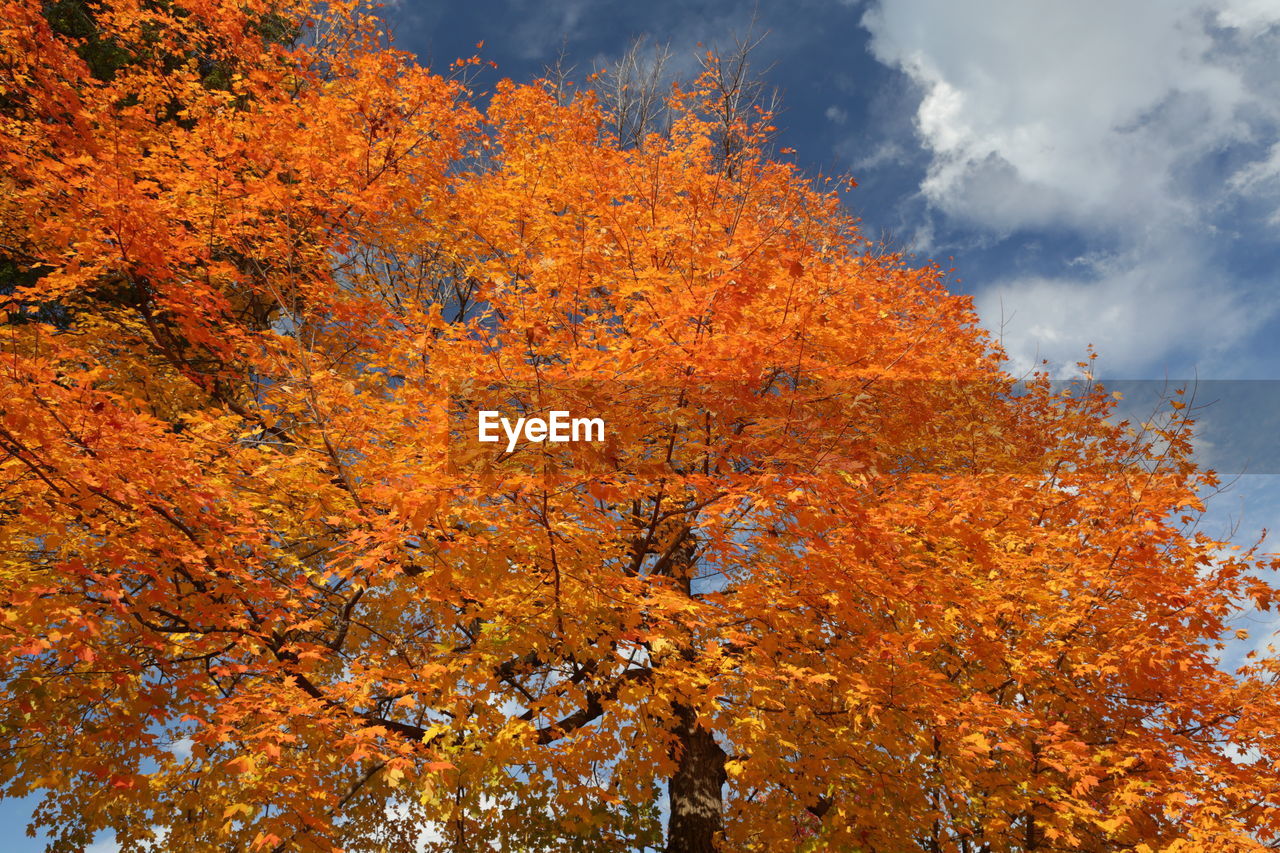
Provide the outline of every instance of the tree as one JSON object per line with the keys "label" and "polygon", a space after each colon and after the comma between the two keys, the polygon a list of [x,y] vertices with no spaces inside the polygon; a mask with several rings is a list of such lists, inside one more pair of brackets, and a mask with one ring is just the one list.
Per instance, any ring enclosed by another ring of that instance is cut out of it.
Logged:
{"label": "tree", "polygon": [[[66,851],[109,829],[128,850],[578,849],[959,851],[1263,849],[1280,834],[1273,659],[1226,674],[1215,656],[1234,613],[1275,603],[1266,558],[1192,531],[1202,491],[1216,480],[1191,464],[1185,411],[1153,434],[1110,424],[1104,388],[1057,395],[1040,379],[1020,394],[965,298],[947,293],[942,270],[871,251],[831,190],[760,154],[769,114],[723,119],[714,74],[672,95],[669,133],[620,142],[590,93],[559,100],[549,86],[501,83],[488,103],[390,48],[359,6],[117,0],[95,6],[97,33],[133,59],[101,76],[37,7],[5,2],[0,35],[5,65],[3,248],[26,276],[7,306],[0,419],[2,501],[0,774],[10,795],[45,792],[35,820]],[[475,440],[478,411],[529,415],[561,410],[606,420],[604,442],[487,444]],[[269,15],[309,33],[298,41],[265,39],[253,23]],[[216,87],[196,56],[236,69]],[[653,802],[667,788],[666,833]],[[35,306],[62,306],[56,323]]]}

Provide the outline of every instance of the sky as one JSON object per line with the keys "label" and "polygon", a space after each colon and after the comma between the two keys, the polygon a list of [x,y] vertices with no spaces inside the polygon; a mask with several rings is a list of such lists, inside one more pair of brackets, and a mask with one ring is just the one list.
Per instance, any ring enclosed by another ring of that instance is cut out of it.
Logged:
{"label": "sky", "polygon": [[[753,56],[767,83],[780,89],[779,142],[808,173],[850,174],[859,184],[844,197],[869,236],[955,269],[950,287],[973,295],[984,324],[1001,341],[1017,374],[1045,360],[1058,376],[1095,347],[1099,376],[1135,380],[1254,380],[1246,394],[1280,400],[1280,0],[1072,0],[862,0],[691,0],[468,0],[461,2],[399,1],[384,8],[398,44],[442,72],[454,58],[479,55],[498,64],[475,82],[482,90],[503,77],[530,81],[563,54],[578,80],[609,65],[638,35],[671,47],[675,71],[690,71],[701,48],[727,48],[747,32],[765,36]],[[1210,532],[1231,531],[1244,544],[1263,526],[1280,527],[1280,460],[1270,473],[1245,473],[1226,494],[1210,502]],[[0,840],[6,853],[42,849],[21,837],[29,806],[0,800]],[[106,853],[115,846],[103,838],[89,850]],[[1249,423],[1247,400],[1240,417],[1218,419]]]}
{"label": "sky", "polygon": [[767,82],[781,90],[780,141],[808,173],[850,174],[860,185],[845,198],[869,235],[958,268],[953,288],[973,294],[986,326],[1000,335],[1015,370],[1025,370],[1044,358],[1068,368],[1095,346],[1101,374],[1131,379],[1197,375],[1211,379],[1280,378],[1280,32],[1280,0],[1014,2],[925,0],[756,2],[748,0],[618,2],[575,0],[484,0],[455,4],[402,1],[386,10],[402,46],[437,68],[477,52],[500,67],[479,81],[532,79],[563,52],[579,79],[610,64],[637,35],[670,47],[677,61],[691,68],[701,46],[726,48],[749,30],[765,37],[755,53]]}

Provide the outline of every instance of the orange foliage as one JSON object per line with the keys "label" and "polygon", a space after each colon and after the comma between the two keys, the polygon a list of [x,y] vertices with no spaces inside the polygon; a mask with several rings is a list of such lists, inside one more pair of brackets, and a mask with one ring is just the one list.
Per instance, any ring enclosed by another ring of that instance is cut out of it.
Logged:
{"label": "orange foliage", "polygon": [[[659,786],[683,771],[725,798],[708,818],[725,850],[1250,850],[1280,835],[1273,662],[1228,675],[1215,656],[1233,613],[1274,603],[1263,560],[1190,531],[1210,475],[1189,462],[1185,420],[1154,436],[1110,425],[1102,389],[1056,396],[1043,381],[1018,395],[966,300],[945,291],[942,271],[871,251],[834,195],[762,154],[755,125],[727,170],[698,90],[678,94],[675,127],[630,149],[609,138],[589,94],[561,106],[544,87],[503,83],[486,103],[388,47],[358,6],[109,0],[96,7],[97,26],[130,61],[100,77],[31,2],[0,3],[2,250],[32,281],[8,296],[1,371],[0,772],[8,793],[46,792],[38,818],[64,850],[108,829],[130,850],[157,836],[172,850],[560,849],[630,849],[659,840]],[[474,442],[477,409],[604,417],[604,443],[505,447]],[[305,22],[298,45],[263,38],[256,21]],[[669,850],[698,849],[674,833]]]}

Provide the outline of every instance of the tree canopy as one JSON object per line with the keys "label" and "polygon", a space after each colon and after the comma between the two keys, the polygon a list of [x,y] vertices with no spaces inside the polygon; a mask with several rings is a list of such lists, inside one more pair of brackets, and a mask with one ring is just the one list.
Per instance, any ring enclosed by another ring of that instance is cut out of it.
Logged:
{"label": "tree canopy", "polygon": [[[835,191],[765,153],[770,115],[729,106],[715,68],[671,95],[662,132],[642,133],[590,93],[505,81],[484,95],[394,49],[364,7],[241,0],[106,0],[93,4],[0,2],[0,272],[7,276],[0,381],[0,777],[7,795],[42,794],[34,822],[65,852],[107,830],[128,850],[852,850],[856,851],[1263,850],[1280,838],[1276,662],[1263,656],[1230,673],[1218,661],[1235,614],[1276,603],[1269,556],[1213,540],[1194,527],[1215,476],[1192,463],[1185,409],[1152,431],[1115,423],[1105,388],[1014,382],[966,298],[947,291],[945,271],[869,245]],[[601,416],[604,442],[505,446],[476,442],[476,413]]]}

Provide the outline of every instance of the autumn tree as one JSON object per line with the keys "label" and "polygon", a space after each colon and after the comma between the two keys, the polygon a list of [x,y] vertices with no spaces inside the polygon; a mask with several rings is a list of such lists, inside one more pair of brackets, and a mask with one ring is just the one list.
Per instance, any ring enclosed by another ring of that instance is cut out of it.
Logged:
{"label": "autumn tree", "polygon": [[[768,113],[726,115],[715,69],[671,96],[669,132],[620,141],[591,92],[560,99],[549,85],[501,83],[487,100],[390,48],[375,19],[354,4],[108,0],[92,6],[95,37],[130,60],[97,74],[84,39],[29,2],[3,2],[2,248],[14,267],[1,366],[0,771],[8,795],[42,794],[34,820],[66,852],[107,830],[128,850],[856,850],[860,851],[1263,850],[1280,836],[1273,659],[1226,673],[1217,659],[1234,614],[1275,603],[1265,556],[1213,541],[1192,527],[1215,476],[1194,467],[1183,411],[1154,433],[1111,423],[1105,388],[1016,387],[965,298],[947,292],[942,270],[871,251],[832,190],[761,154]],[[603,443],[478,443],[478,410],[528,415],[564,410],[607,421]],[[300,38],[264,38],[264,19]]]}

